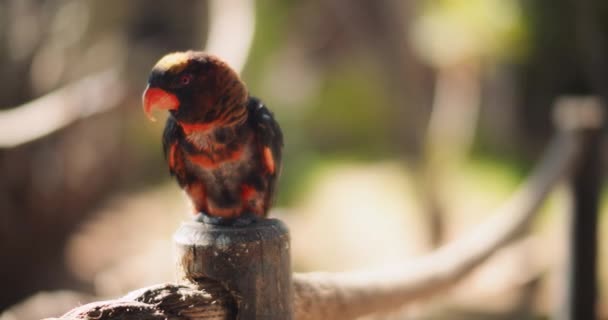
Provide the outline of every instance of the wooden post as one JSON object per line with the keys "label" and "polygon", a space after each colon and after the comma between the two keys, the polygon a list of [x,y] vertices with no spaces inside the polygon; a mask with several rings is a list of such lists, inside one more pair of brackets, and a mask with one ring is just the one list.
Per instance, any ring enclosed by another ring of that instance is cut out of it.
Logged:
{"label": "wooden post", "polygon": [[598,241],[597,236],[599,203],[602,175],[601,145],[603,118],[602,105],[598,97],[566,97],[558,100],[556,114],[561,125],[579,131],[583,144],[578,164],[571,177],[570,182],[573,195],[573,206],[570,218],[568,261],[568,272],[564,307],[558,319],[571,320],[596,319],[597,285],[597,257]]}
{"label": "wooden post", "polygon": [[274,219],[264,219],[246,226],[224,226],[195,221],[184,223],[173,237],[178,249],[178,272],[183,281],[201,285],[216,282],[223,286],[234,297],[237,320],[267,319],[272,320],[288,320],[293,318],[292,304],[293,298],[291,273],[289,232],[281,221]]}

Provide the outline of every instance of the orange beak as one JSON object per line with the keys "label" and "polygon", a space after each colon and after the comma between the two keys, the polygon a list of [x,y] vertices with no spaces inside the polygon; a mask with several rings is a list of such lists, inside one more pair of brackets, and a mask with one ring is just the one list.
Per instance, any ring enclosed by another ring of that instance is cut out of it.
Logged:
{"label": "orange beak", "polygon": [[147,86],[143,94],[143,108],[146,115],[151,121],[157,121],[152,115],[152,111],[154,108],[164,110],[174,110],[178,108],[180,104],[179,100],[175,95],[168,92],[159,88],[151,88]]}

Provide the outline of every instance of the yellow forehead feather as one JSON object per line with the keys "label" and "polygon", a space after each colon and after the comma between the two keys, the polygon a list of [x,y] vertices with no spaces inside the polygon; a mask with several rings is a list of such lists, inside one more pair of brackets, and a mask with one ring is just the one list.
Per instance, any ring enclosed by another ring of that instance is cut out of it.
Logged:
{"label": "yellow forehead feather", "polygon": [[190,58],[190,55],[186,52],[177,52],[171,53],[166,55],[158,61],[154,68],[157,69],[177,73],[181,72],[187,65]]}

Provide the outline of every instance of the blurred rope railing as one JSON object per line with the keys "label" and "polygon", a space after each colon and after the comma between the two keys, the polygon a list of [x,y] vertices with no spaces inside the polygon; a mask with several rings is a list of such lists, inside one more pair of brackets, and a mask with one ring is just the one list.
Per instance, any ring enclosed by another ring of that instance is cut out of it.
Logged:
{"label": "blurred rope railing", "polygon": [[[305,273],[293,275],[293,318],[299,320],[328,319],[345,320],[397,308],[418,299],[442,292],[466,276],[494,253],[527,228],[550,191],[575,169],[587,141],[589,130],[599,130],[601,113],[593,104],[560,107],[556,115],[559,131],[537,167],[519,190],[486,221],[467,234],[424,256],[388,267],[373,270],[338,273]],[[59,319],[166,319],[234,319],[233,294],[215,282],[203,281],[192,274],[186,284],[164,284],[141,289],[133,292],[120,299],[91,303],[72,310]],[[188,259],[182,255],[180,269],[187,274],[200,269],[197,265],[198,246],[193,245],[183,250]]]}

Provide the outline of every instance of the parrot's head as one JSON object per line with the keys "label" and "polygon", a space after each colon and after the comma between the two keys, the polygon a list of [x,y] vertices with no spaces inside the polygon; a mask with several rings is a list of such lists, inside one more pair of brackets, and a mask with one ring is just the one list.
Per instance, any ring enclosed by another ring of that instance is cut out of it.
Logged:
{"label": "parrot's head", "polygon": [[154,120],[151,114],[154,108],[168,110],[177,121],[185,125],[214,126],[228,126],[244,122],[247,116],[246,103],[248,99],[248,91],[236,72],[229,67],[225,62],[214,56],[203,52],[188,51],[171,53],[161,58],[153,68],[149,77],[147,86],[143,95],[143,107],[146,114],[150,119]]}

